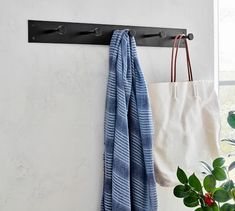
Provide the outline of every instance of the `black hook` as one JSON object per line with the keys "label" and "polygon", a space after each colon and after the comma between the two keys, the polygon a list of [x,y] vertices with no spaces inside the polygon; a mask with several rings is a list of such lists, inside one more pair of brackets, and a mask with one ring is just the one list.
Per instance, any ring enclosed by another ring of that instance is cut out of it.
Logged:
{"label": "black hook", "polygon": [[[191,33],[190,33],[187,35],[182,37],[188,39],[189,40],[193,40],[194,39],[194,35]],[[173,36],[172,39],[175,39],[176,36]]]}
{"label": "black hook", "polygon": [[142,37],[146,37],[145,38],[151,37],[155,37],[166,38],[166,33],[163,31],[158,32],[160,33],[151,34],[147,34]]}
{"label": "black hook", "polygon": [[130,29],[128,33],[130,37],[134,37],[136,35],[136,31],[132,29]]}
{"label": "black hook", "polygon": [[99,28],[95,28],[89,31],[85,31],[78,33],[83,35],[94,34],[96,36],[101,36],[102,34],[102,30]]}
{"label": "black hook", "polygon": [[185,37],[189,40],[193,40],[194,39],[194,35],[191,33],[190,33]]}
{"label": "black hook", "polygon": [[57,34],[62,35],[66,33],[66,29],[65,29],[64,25],[59,25],[58,27],[51,29],[44,30],[44,33],[59,33]]}

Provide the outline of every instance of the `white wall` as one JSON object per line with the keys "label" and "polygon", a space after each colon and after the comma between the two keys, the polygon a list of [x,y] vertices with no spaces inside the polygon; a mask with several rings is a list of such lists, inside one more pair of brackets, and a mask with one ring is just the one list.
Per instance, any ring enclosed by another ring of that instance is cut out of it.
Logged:
{"label": "white wall", "polygon": [[[106,85],[108,69],[108,46],[69,45],[61,44],[27,44],[27,20],[32,19],[119,24],[186,28],[195,35],[195,40],[190,43],[194,75],[196,79],[212,79],[214,66],[213,53],[213,0],[147,0],[121,0],[117,1],[103,0],[96,1],[88,0],[0,0],[0,164],[0,211],[99,211],[102,183],[103,121]],[[148,82],[169,81],[170,49],[164,48],[138,47],[141,65]],[[177,209],[181,211],[188,210],[183,208],[181,200],[175,199],[172,194],[172,190],[159,188],[159,195],[160,211],[171,211]],[[179,74],[181,80],[186,79],[186,70]],[[185,65],[180,62],[179,67]]]}

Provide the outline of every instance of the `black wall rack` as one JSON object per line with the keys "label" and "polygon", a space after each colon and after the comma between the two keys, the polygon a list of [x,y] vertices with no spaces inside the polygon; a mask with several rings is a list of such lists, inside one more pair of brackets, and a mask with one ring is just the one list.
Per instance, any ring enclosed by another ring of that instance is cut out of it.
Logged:
{"label": "black wall rack", "polygon": [[[172,47],[172,40],[176,35],[181,34],[185,34],[188,40],[193,40],[193,34],[187,34],[187,29],[172,28],[150,27],[137,26],[119,25],[97,24],[88,23],[84,23],[62,22],[50,21],[28,20],[28,42],[37,43],[56,43],[79,44],[86,44],[105,45],[109,45],[112,35],[113,31],[117,29],[129,29],[130,36],[134,36],[136,40],[137,45],[142,46],[167,47]],[[180,47],[184,47],[183,41]]]}

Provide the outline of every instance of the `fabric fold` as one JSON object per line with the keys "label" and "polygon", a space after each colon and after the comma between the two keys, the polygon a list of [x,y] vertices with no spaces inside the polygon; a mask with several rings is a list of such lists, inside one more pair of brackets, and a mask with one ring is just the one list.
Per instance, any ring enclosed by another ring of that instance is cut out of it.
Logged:
{"label": "fabric fold", "polygon": [[105,147],[104,154],[104,178],[103,193],[101,209],[103,211],[157,211],[157,199],[156,186],[152,153],[152,141],[153,131],[152,116],[149,102],[147,89],[137,56],[136,45],[134,37],[129,37],[128,30],[115,30],[111,39],[109,55],[109,73],[107,89],[104,131],[104,143]]}

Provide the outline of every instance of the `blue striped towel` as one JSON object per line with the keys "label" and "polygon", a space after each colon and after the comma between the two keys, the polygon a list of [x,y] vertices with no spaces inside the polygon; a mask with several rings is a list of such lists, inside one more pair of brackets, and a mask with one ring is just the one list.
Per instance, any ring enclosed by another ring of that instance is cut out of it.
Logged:
{"label": "blue striped towel", "polygon": [[103,211],[157,211],[157,203],[156,184],[155,180],[152,153],[152,141],[153,129],[151,111],[149,103],[147,90],[144,78],[137,58],[136,45],[134,37],[130,38],[128,34],[128,30],[115,30],[112,37],[110,46],[109,67],[109,74],[107,92],[105,116],[105,131],[104,171],[104,180],[103,195],[101,209]]}

